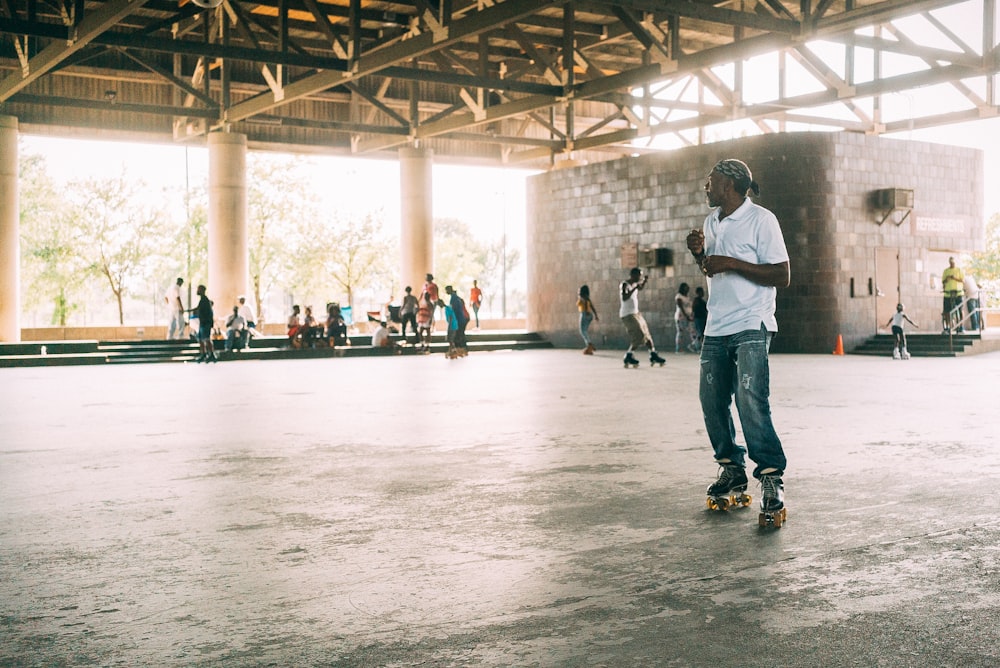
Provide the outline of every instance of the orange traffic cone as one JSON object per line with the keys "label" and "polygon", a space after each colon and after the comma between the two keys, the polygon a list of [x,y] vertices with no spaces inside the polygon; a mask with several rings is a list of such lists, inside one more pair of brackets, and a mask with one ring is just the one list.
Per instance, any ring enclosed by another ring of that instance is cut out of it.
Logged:
{"label": "orange traffic cone", "polygon": [[843,345],[842,335],[838,334],[835,348],[833,352],[834,355],[845,355]]}

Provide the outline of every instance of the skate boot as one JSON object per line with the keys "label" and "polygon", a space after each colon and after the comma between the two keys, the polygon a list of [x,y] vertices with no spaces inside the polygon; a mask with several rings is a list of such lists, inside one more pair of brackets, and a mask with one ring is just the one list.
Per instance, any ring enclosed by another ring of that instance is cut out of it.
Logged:
{"label": "skate boot", "polygon": [[633,355],[631,351],[628,351],[623,359],[624,367],[629,369],[629,365],[636,369],[639,365],[639,362]]}
{"label": "skate boot", "polygon": [[722,463],[720,473],[716,482],[709,486],[707,490],[707,507],[712,510],[727,510],[731,507],[748,507],[753,499],[745,493],[748,485],[748,480],[743,466],[731,463]]}
{"label": "skate boot", "polygon": [[910,355],[906,347],[903,347],[902,351],[901,352],[901,358],[904,360],[909,360],[911,356]]}
{"label": "skate boot", "polygon": [[665,363],[665,359],[658,355],[656,351],[651,351],[649,356],[651,366],[658,365],[662,367]]}
{"label": "skate boot", "polygon": [[759,480],[761,487],[761,510],[758,521],[760,527],[767,527],[780,528],[787,517],[787,510],[784,504],[783,484],[781,471],[776,471],[771,473],[761,474]]}
{"label": "skate boot", "polygon": [[894,360],[898,360],[902,359],[902,356],[898,347],[894,347],[893,352],[893,358]]}

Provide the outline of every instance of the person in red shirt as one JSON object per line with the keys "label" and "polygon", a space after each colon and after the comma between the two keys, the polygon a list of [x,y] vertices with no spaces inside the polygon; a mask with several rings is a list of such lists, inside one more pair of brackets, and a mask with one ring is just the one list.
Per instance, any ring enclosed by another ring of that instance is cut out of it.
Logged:
{"label": "person in red shirt", "polygon": [[480,325],[478,314],[482,302],[483,296],[482,290],[478,286],[477,281],[473,279],[473,285],[470,291],[469,303],[471,304],[474,313],[475,323],[475,327],[478,329]]}
{"label": "person in red shirt", "polygon": [[430,332],[433,330],[436,308],[444,305],[439,296],[439,289],[431,273],[427,273],[425,282],[422,290],[421,301],[425,300],[431,304]]}

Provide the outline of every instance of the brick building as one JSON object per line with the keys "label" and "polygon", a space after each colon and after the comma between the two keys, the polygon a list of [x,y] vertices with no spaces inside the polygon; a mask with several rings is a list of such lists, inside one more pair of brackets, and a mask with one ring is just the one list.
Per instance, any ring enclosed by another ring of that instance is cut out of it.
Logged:
{"label": "brick building", "polygon": [[541,332],[558,345],[576,346],[580,341],[574,299],[580,284],[588,284],[602,320],[592,331],[600,347],[625,348],[625,335],[618,319],[618,286],[632,262],[649,268],[651,279],[639,300],[660,350],[673,350],[673,297],[681,281],[694,287],[707,284],[686,248],[685,236],[693,228],[700,228],[708,211],[702,184],[718,159],[734,157],[747,161],[762,192],[755,200],[775,213],[780,221],[791,260],[791,287],[778,291],[777,314],[780,335],[774,340],[774,352],[830,353],[839,334],[848,350],[877,332],[903,300],[909,315],[926,331],[939,331],[941,300],[940,276],[949,256],[981,250],[984,244],[983,197],[983,156],[980,150],[846,133],[803,133],[759,136],[558,170],[531,177],[528,186],[528,329]]}

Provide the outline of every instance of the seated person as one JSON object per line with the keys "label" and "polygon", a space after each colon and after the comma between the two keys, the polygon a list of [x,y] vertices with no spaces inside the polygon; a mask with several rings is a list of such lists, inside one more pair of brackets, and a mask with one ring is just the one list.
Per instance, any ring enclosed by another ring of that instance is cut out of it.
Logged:
{"label": "seated person", "polygon": [[300,309],[299,305],[293,305],[292,310],[292,314],[289,316],[287,325],[288,329],[287,331],[289,342],[294,342],[296,338],[302,334],[302,324],[300,318]]}
{"label": "seated person", "polygon": [[239,313],[246,321],[247,336],[252,335],[257,336],[260,334],[256,332],[256,315],[252,306],[246,302],[246,297],[242,295],[238,296],[239,307],[238,305]]}
{"label": "seated person", "polygon": [[239,306],[233,306],[233,313],[226,319],[226,333],[225,352],[232,352],[234,348],[239,350],[245,347],[245,336],[247,332],[247,323],[245,318],[241,315]]}
{"label": "seated person", "polygon": [[375,348],[389,348],[393,346],[390,338],[388,327],[387,329],[385,321],[380,321],[372,336],[371,346]]}
{"label": "seated person", "polygon": [[332,347],[336,345],[344,345],[347,341],[347,327],[343,318],[339,304],[331,302],[328,306],[328,317],[326,323],[326,337],[328,344]]}
{"label": "seated person", "polygon": [[315,338],[322,333],[322,328],[318,323],[316,319],[313,315],[311,306],[306,306],[302,326],[303,344],[314,345]]}

